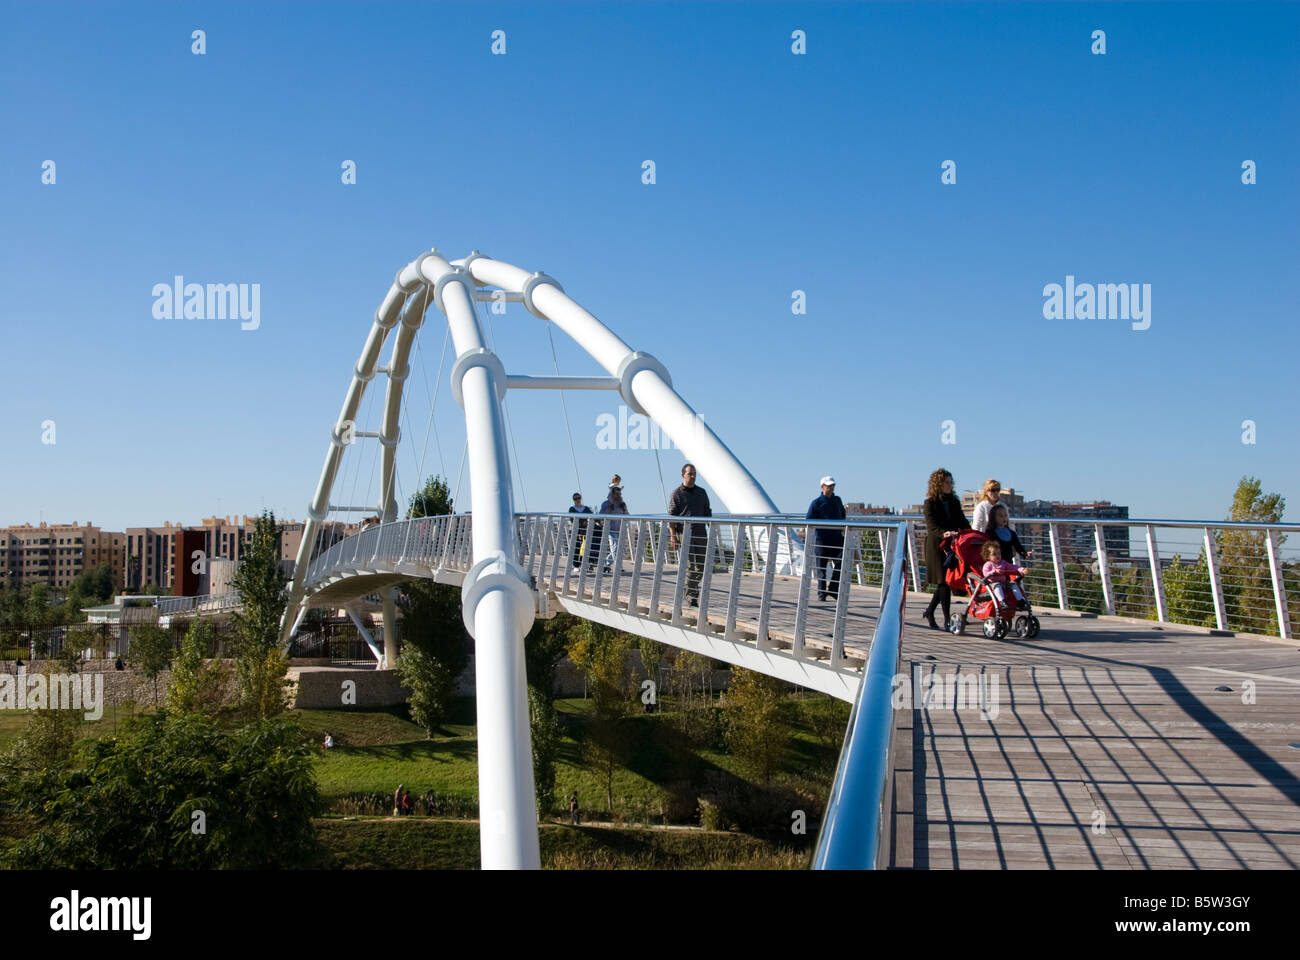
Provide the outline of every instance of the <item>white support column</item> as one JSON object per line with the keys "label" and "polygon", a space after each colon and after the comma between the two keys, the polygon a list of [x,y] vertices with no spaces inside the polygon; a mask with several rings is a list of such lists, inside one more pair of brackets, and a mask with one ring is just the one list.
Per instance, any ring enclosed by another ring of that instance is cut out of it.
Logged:
{"label": "white support column", "polygon": [[397,663],[398,653],[398,645],[396,623],[396,616],[395,589],[392,585],[381,590],[383,625],[383,655],[379,664],[379,669],[394,669]]}
{"label": "white support column", "polygon": [[1167,622],[1168,617],[1166,600],[1161,573],[1157,543],[1153,526],[1148,523],[1145,528],[1145,536],[1149,559],[1152,582],[1153,594],[1155,599],[1158,621]]}
{"label": "white support column", "polygon": [[1204,530],[1203,540],[1207,558],[1207,564],[1210,577],[1212,597],[1217,626],[1218,630],[1227,630],[1226,612],[1218,561],[1216,544],[1210,530],[1207,526]]}
{"label": "white support column", "polygon": [[481,856],[484,869],[540,868],[523,639],[532,622],[535,603],[527,574],[519,567],[509,467],[501,402],[505,391],[505,371],[499,359],[486,348],[473,303],[473,282],[462,269],[453,270],[442,257],[430,253],[416,263],[421,279],[433,289],[434,299],[447,317],[458,358],[452,369],[452,389],[465,412],[473,521],[471,527],[474,565],[464,578],[461,599],[467,628],[475,640]]}
{"label": "white support column", "polygon": [[1277,532],[1271,529],[1266,533],[1266,544],[1271,576],[1275,597],[1275,604],[1278,623],[1279,635],[1282,639],[1291,640],[1291,634],[1287,596],[1285,590],[1285,583],[1278,554]]}
{"label": "white support column", "polygon": [[1063,610],[1069,609],[1060,544],[1056,524],[1048,524],[1050,552],[1052,557],[1053,569],[1058,596],[1059,608]]}
{"label": "white support column", "polygon": [[1109,562],[1104,539],[1102,526],[1094,523],[1094,530],[1098,561],[1099,575],[1102,583],[1105,613],[1110,616],[1115,614],[1114,596],[1110,574]]}

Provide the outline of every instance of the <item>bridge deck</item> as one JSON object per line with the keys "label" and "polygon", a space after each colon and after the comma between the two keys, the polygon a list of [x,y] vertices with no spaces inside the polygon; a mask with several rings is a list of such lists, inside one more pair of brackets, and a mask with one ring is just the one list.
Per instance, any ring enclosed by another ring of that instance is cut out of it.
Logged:
{"label": "bridge deck", "polygon": [[[1095,618],[1039,609],[1043,632],[1034,640],[985,640],[975,623],[962,638],[927,628],[920,619],[928,595],[910,597],[902,649],[907,672],[986,675],[992,716],[953,704],[899,710],[896,770],[895,865],[923,868],[1224,868],[1300,866],[1300,748],[1300,669],[1300,655],[1293,644],[1196,632],[1175,625]],[[860,662],[875,623],[879,591],[853,586],[850,595],[845,656]],[[797,580],[776,578],[772,637],[786,646],[797,597]],[[835,605],[813,601],[808,608],[807,645],[827,652]],[[760,577],[743,576],[737,623],[752,632],[757,623]],[[659,604],[661,617],[670,612],[675,571],[669,566]],[[710,606],[709,619],[717,632],[725,621],[725,592]],[[1254,703],[1243,703],[1243,682],[1254,683]],[[625,576],[618,591],[624,607],[631,601]],[[682,616],[691,624],[696,612],[687,607]],[[644,582],[637,601],[648,607]]]}
{"label": "bridge deck", "polygon": [[[1295,868],[1300,862],[1300,750],[1290,744],[1300,743],[1300,655],[1292,644],[1210,635],[1172,626],[1042,613],[1043,632],[1033,641],[954,637],[919,624],[920,598],[910,603],[903,650],[905,664],[924,673],[983,672],[999,678],[997,717],[983,720],[978,710],[914,709],[900,713],[895,770],[900,847],[896,864],[921,868]],[[1243,682],[1254,681],[1254,703],[1243,703]]]}

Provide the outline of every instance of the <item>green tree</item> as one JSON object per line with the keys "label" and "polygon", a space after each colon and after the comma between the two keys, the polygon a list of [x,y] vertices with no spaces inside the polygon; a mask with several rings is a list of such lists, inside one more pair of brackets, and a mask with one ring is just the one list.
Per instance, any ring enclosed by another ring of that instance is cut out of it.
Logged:
{"label": "green tree", "polygon": [[301,730],[282,718],[257,721],[232,732],[222,731],[211,717],[163,711],[128,723],[118,735],[82,744],[74,762],[60,769],[29,772],[6,787],[6,813],[26,818],[36,829],[3,852],[6,865],[43,869],[108,870],[208,869],[273,869],[304,865],[317,851],[312,819],[324,806],[313,773],[311,750]]}
{"label": "green tree", "polygon": [[[1229,529],[1214,533],[1228,627],[1252,632],[1278,634],[1278,625],[1267,548],[1267,532]],[[1280,523],[1285,509],[1285,498],[1276,493],[1263,493],[1260,479],[1243,476],[1235,492],[1227,520],[1248,523]],[[1278,547],[1285,541],[1285,535],[1276,535]]]}
{"label": "green tree", "polygon": [[407,514],[407,518],[418,518],[451,515],[453,505],[449,487],[445,479],[438,475],[434,475],[427,480],[423,489],[410,497]]}
{"label": "green tree", "polygon": [[658,688],[663,651],[662,645],[648,638],[638,637],[636,641],[638,646],[643,666],[649,679],[654,682],[656,694],[655,703],[658,704]]}
{"label": "green tree", "polygon": [[234,618],[238,632],[236,668],[243,707],[250,716],[264,718],[279,714],[285,707],[289,660],[279,645],[280,622],[287,602],[287,581],[280,564],[280,532],[273,513],[265,511],[256,521],[254,530],[231,581],[232,585],[241,595],[242,609]]}
{"label": "green tree", "polygon": [[132,660],[138,664],[144,676],[152,682],[155,704],[161,704],[158,687],[158,677],[162,671],[168,668],[175,653],[174,645],[169,632],[154,624],[143,624],[131,628],[129,634],[129,650]]}
{"label": "green tree", "polygon": [[774,678],[734,666],[724,701],[725,707],[724,720],[727,742],[733,753],[745,762],[768,783],[784,756],[790,736],[788,726],[780,721],[779,712],[784,695],[782,682]]}
{"label": "green tree", "polygon": [[24,616],[26,624],[29,644],[37,656],[44,656],[49,651],[43,635],[37,644],[34,631],[43,631],[49,624],[52,618],[49,601],[49,588],[47,584],[39,582],[32,585],[27,595],[24,607]]}
{"label": "green tree", "polygon": [[537,687],[530,685],[528,689],[531,747],[532,751],[535,793],[539,816],[547,816],[553,811],[555,804],[556,762],[558,757],[560,738],[560,728],[553,700],[549,700]]}
{"label": "green tree", "polygon": [[633,698],[629,688],[626,656],[629,637],[613,629],[589,620],[581,620],[570,633],[569,656],[578,667],[586,672],[592,701],[592,711],[583,743],[584,753],[589,764],[599,774],[605,788],[608,811],[613,812],[613,777],[628,750],[628,737],[623,721],[629,712]]}
{"label": "green tree", "polygon": [[560,614],[549,620],[536,620],[524,641],[530,710],[530,724],[535,790],[539,812],[544,815],[553,810],[555,801],[556,763],[558,756],[560,731],[559,720],[554,704],[556,696],[555,670],[557,665],[564,656],[570,630],[576,626],[578,619],[566,614]]}
{"label": "green tree", "polygon": [[197,712],[214,715],[221,707],[230,670],[218,659],[206,659],[214,643],[212,627],[199,615],[190,623],[174,661],[168,693],[168,707],[180,713]]}
{"label": "green tree", "polygon": [[1173,554],[1169,566],[1161,573],[1169,618],[1171,622],[1213,627],[1216,623],[1207,557],[1203,548],[1194,563],[1184,562],[1180,554]]}
{"label": "green tree", "polygon": [[408,643],[397,667],[402,683],[410,689],[408,705],[412,719],[426,730],[426,734],[431,740],[449,715],[458,677],[446,664],[419,643]]}
{"label": "green tree", "polygon": [[[404,683],[411,689],[410,707],[412,716],[432,737],[448,716],[458,680],[468,666],[471,640],[464,626],[459,589],[423,578],[403,584],[397,599],[401,615],[403,650],[397,667]],[[414,519],[451,513],[452,506],[446,482],[438,475],[429,479],[421,492],[412,496],[407,516]]]}

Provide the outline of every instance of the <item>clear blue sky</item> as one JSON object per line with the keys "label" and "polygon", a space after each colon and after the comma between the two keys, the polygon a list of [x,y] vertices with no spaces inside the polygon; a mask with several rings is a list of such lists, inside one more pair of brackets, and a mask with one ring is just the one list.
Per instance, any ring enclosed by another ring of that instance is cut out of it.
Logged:
{"label": "clear blue sky", "polygon": [[[431,245],[455,257],[474,249],[554,277],[630,344],[664,360],[680,389],[786,510],[804,510],[824,472],[838,475],[842,497],[900,506],[920,501],[931,469],[948,466],[963,490],[992,475],[1032,497],[1113,499],[1137,516],[1222,518],[1241,475],[1256,475],[1300,510],[1300,436],[1295,398],[1300,231],[1300,8],[1293,5],[601,4],[5,4],[0,7],[0,339],[5,397],[0,425],[0,523],[89,520],[111,528],[270,508],[301,520],[370,319],[397,268]],[[524,507],[564,509],[576,483],[557,395],[527,392],[510,397]],[[663,507],[653,452],[597,450],[595,417],[618,410],[612,394],[568,395],[583,490],[596,503],[617,469],[634,513]],[[1080,281],[1151,284],[1152,326],[1139,333],[1123,320],[1044,320],[1042,288],[1070,274]],[[179,274],[190,281],[261,284],[261,329],[244,332],[234,320],[155,320],[151,289]],[[430,323],[416,358],[399,480],[404,494],[414,487],[445,325]],[[544,325],[519,307],[492,321],[500,353],[514,373],[554,372]],[[457,473],[465,432],[444,381],[423,472]],[[370,460],[345,469],[335,502],[364,496]],[[565,336],[556,337],[563,372],[600,372]],[[791,290],[807,291],[808,315],[791,315]],[[808,55],[791,54],[791,30],[807,31]],[[506,30],[507,55],[490,55],[492,30]],[[1107,55],[1090,54],[1092,30],[1106,30]],[[206,30],[207,55],[191,54],[191,30]],[[358,184],[340,184],[342,161],[357,162]],[[957,421],[957,444],[941,444],[942,420]],[[957,162],[957,184],[940,184],[942,161]],[[1256,161],[1258,184],[1241,184],[1242,161]],[[41,184],[42,161],[57,162],[57,184]],[[1257,444],[1241,443],[1243,419],[1256,421]],[[645,159],[657,163],[657,184],[640,183]],[[42,444],[42,421],[56,422],[56,444]],[[663,454],[669,490],[681,457]]]}

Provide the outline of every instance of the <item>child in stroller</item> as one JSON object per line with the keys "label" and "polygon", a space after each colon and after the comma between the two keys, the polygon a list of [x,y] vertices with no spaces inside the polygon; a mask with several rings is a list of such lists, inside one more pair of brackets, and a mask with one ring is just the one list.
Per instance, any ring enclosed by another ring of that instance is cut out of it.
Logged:
{"label": "child in stroller", "polygon": [[963,635],[968,616],[983,621],[983,633],[989,639],[1000,639],[1012,631],[1017,637],[1034,638],[1040,631],[1040,622],[1033,614],[1019,581],[1026,570],[1000,560],[1001,547],[999,543],[978,532],[967,530],[945,535],[945,544],[956,560],[946,572],[947,582],[954,593],[972,597],[965,613],[951,615],[948,630],[955,635]]}

